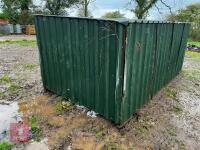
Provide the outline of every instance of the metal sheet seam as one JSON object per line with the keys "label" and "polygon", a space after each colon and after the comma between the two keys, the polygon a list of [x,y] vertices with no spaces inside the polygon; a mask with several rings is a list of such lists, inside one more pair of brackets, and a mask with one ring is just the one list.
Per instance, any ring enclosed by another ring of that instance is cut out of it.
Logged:
{"label": "metal sheet seam", "polygon": [[185,27],[185,23],[183,26],[182,32],[181,39],[179,47],[178,54],[176,62],[176,70],[177,68],[178,61],[179,59],[178,60],[180,53],[183,39],[183,38]]}
{"label": "metal sheet seam", "polygon": [[152,66],[152,74],[151,87],[150,85],[151,93],[150,91],[151,95],[151,99],[153,97],[154,93],[154,84],[156,72],[157,57],[157,41],[158,43],[157,39],[158,40],[157,38],[158,34],[157,36],[158,30],[158,24],[155,24],[154,37],[155,43],[154,41],[153,53],[153,57],[152,61],[153,59]]}
{"label": "metal sheet seam", "polygon": [[[170,39],[171,39],[170,45],[170,49],[168,61],[167,66],[167,70],[168,72],[170,68],[169,68],[171,65],[171,55],[173,46],[174,36],[174,32],[175,24],[173,24],[172,29],[172,34]],[[167,84],[169,80],[170,80],[168,76],[167,80]]]}
{"label": "metal sheet seam", "polygon": [[121,100],[124,100],[124,87],[126,86],[125,83],[125,79],[126,75],[125,70],[125,63],[126,59],[125,61],[126,51],[126,46],[127,32],[127,25],[125,28],[124,26],[123,35],[122,41],[123,39],[122,44],[122,57],[121,55],[122,59],[122,66],[121,73],[121,77],[120,77],[122,81],[121,80],[121,84],[122,88],[120,89],[122,89],[121,93],[122,91],[121,96]]}

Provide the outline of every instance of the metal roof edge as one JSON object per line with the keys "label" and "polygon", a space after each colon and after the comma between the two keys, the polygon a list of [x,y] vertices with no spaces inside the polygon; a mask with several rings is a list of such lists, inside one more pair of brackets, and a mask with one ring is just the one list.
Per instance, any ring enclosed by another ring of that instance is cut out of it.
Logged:
{"label": "metal roof edge", "polygon": [[107,18],[109,19],[105,18],[95,18],[81,17],[77,17],[65,16],[51,15],[36,14],[34,14],[34,16],[49,17],[65,18],[78,19],[94,20],[99,21],[110,21],[119,23],[127,26],[129,22],[128,19],[116,18]]}
{"label": "metal roof edge", "polygon": [[167,21],[151,20],[135,19],[118,18],[95,18],[81,17],[77,17],[65,16],[51,15],[35,14],[33,15],[35,16],[50,17],[66,18],[79,19],[93,20],[100,21],[110,21],[119,23],[123,25],[127,26],[131,23],[156,23],[171,24],[191,24],[191,22],[177,22]]}

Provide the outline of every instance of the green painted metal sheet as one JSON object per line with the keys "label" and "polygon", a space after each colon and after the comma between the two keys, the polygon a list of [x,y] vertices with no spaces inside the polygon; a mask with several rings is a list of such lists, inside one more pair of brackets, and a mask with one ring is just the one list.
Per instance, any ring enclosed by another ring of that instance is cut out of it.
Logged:
{"label": "green painted metal sheet", "polygon": [[130,116],[155,95],[157,91],[161,89],[165,85],[176,76],[181,69],[183,61],[187,40],[190,25],[186,23],[159,23],[137,22],[132,23],[127,27],[128,29],[126,56],[125,71],[124,79],[125,84],[124,89],[124,96],[121,108],[121,124],[125,121],[130,118]]}
{"label": "green painted metal sheet", "polygon": [[119,114],[120,102],[115,88],[120,88],[121,82],[118,83],[120,74],[121,62],[122,35],[124,26],[113,21],[80,19],[76,18],[71,18],[48,16],[49,17],[41,16],[36,16],[35,23],[36,21],[37,39],[40,52],[41,70],[44,87],[49,90],[63,96],[71,98],[72,101],[96,111],[113,121],[119,123],[119,119],[116,114]]}
{"label": "green painted metal sheet", "polygon": [[87,107],[97,112],[117,124],[122,124],[128,119],[140,108],[160,89],[172,79],[181,69],[183,62],[184,54],[189,28],[189,24],[185,23],[176,23],[135,20],[113,20],[95,19],[68,17],[48,16],[36,15],[35,19],[37,38],[40,55],[41,73],[44,87],[49,90],[59,95],[70,98],[74,102]]}

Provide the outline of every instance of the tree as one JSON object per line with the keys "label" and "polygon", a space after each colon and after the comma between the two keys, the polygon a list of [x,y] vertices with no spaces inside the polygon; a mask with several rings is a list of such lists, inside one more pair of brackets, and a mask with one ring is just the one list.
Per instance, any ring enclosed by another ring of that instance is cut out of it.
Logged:
{"label": "tree", "polygon": [[25,10],[21,11],[21,12],[19,16],[18,23],[22,25],[25,25],[34,24],[34,15],[33,17],[32,12]]}
{"label": "tree", "polygon": [[19,20],[19,24],[25,24],[23,25],[32,24],[34,23],[34,19],[32,14],[33,14],[31,10],[30,10],[33,6],[34,8],[32,1],[33,0],[18,0],[19,2],[21,13],[20,11]]}
{"label": "tree", "polygon": [[83,17],[92,17],[92,14],[89,9],[89,5],[95,1],[96,0],[81,0],[80,3],[79,7],[80,5],[80,7],[78,11],[78,16]]}
{"label": "tree", "polygon": [[150,8],[152,8],[154,5],[158,0],[135,0],[136,4],[136,6],[134,10],[131,10],[134,12],[138,19],[141,19],[146,18],[148,12]]}
{"label": "tree", "polygon": [[51,15],[64,15],[66,14],[66,10],[64,9],[69,8],[74,5],[78,3],[80,1],[78,0],[44,0],[45,2],[45,7],[49,12]]}
{"label": "tree", "polygon": [[171,13],[171,7],[168,5],[162,0],[131,0],[130,4],[132,2],[136,5],[134,9],[131,9],[131,11],[135,13],[136,17],[139,19],[144,19],[146,18],[149,11],[149,10],[155,6],[158,10],[159,8],[156,6],[157,2],[161,2],[162,4],[168,8],[169,8],[169,9]]}
{"label": "tree", "polygon": [[4,13],[0,13],[0,19],[7,19],[7,17]]}
{"label": "tree", "polygon": [[200,3],[196,3],[194,4],[189,5],[184,9],[178,10],[178,11],[174,13],[167,16],[167,20],[174,21],[190,22],[193,22],[197,20],[199,21],[200,17]]}
{"label": "tree", "polygon": [[91,11],[89,10],[87,10],[87,14],[85,14],[85,10],[84,7],[80,6],[82,7],[79,7],[77,15],[80,17],[88,17],[92,18],[93,17]]}
{"label": "tree", "polygon": [[120,13],[120,11],[114,11],[112,12],[108,12],[103,16],[101,17],[104,18],[125,18],[124,14]]}
{"label": "tree", "polygon": [[33,18],[32,11],[29,9],[33,7],[33,5],[32,0],[2,0],[2,6],[1,6],[3,13],[9,21],[10,23],[15,24],[25,24],[23,25],[29,24],[33,24]]}
{"label": "tree", "polygon": [[19,2],[21,11],[28,11],[30,7],[30,5],[34,4],[32,2],[32,0],[18,0]]}
{"label": "tree", "polygon": [[9,22],[14,24],[18,23],[19,16],[20,10],[20,6],[18,1],[14,0],[3,0],[1,1],[2,3],[1,7],[4,15],[9,21]]}
{"label": "tree", "polygon": [[200,3],[196,3],[189,5],[184,9],[179,10],[176,12],[167,16],[167,20],[170,21],[187,22],[191,22],[192,27],[191,25],[190,38],[192,38],[194,40],[200,40]]}

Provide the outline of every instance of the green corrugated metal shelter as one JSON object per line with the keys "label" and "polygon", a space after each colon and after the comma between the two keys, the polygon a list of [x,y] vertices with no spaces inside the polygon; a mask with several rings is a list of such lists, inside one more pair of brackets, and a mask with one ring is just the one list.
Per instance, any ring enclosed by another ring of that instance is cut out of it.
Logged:
{"label": "green corrugated metal shelter", "polygon": [[70,98],[74,102],[87,107],[97,112],[117,124],[122,124],[127,120],[159,90],[166,84],[176,76],[182,67],[187,39],[190,25],[187,23],[176,23],[152,21],[132,20],[110,20],[51,16],[36,15],[35,19],[37,38],[40,53],[41,71],[43,83],[45,88],[59,95]]}

